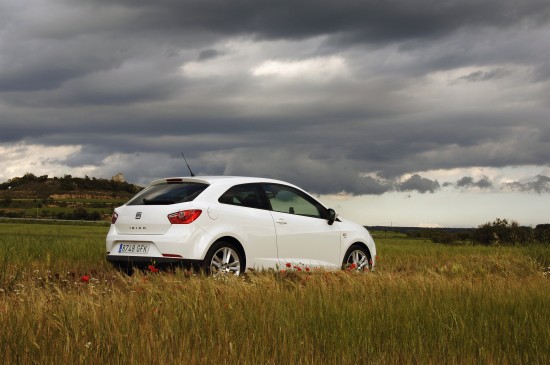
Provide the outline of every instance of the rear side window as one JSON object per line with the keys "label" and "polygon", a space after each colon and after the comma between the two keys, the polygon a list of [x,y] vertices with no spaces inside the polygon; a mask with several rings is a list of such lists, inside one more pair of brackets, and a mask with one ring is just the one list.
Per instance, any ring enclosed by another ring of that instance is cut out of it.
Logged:
{"label": "rear side window", "polygon": [[261,190],[258,184],[243,184],[234,186],[224,193],[218,200],[220,203],[232,205],[242,206],[251,208],[262,209],[267,209],[266,203]]}
{"label": "rear side window", "polygon": [[169,183],[154,185],[147,188],[128,202],[127,205],[169,205],[179,203],[192,201],[203,191],[209,186],[207,184],[190,182],[182,182],[180,183]]}

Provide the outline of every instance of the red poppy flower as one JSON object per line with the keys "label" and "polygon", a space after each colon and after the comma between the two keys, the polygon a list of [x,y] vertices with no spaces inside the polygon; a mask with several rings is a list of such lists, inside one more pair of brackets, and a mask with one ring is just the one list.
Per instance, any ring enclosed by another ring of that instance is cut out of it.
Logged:
{"label": "red poppy flower", "polygon": [[157,268],[156,269],[154,265],[149,265],[148,267],[149,271],[151,271],[152,273],[156,273],[160,270]]}
{"label": "red poppy flower", "polygon": [[357,268],[357,264],[356,263],[352,263],[348,268],[348,271],[351,271]]}
{"label": "red poppy flower", "polygon": [[81,277],[81,281],[87,283],[88,283],[90,278],[89,275],[84,275]]}
{"label": "red poppy flower", "polygon": [[310,270],[309,266],[308,268],[307,266],[305,269],[306,272],[309,272]]}
{"label": "red poppy flower", "polygon": [[290,262],[287,262],[286,265],[287,268],[290,268],[292,266]]}

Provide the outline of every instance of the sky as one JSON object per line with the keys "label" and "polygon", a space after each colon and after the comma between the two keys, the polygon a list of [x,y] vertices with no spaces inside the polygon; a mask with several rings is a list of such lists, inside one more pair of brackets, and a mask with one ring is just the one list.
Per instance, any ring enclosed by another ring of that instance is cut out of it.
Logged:
{"label": "sky", "polygon": [[0,0],[0,183],[29,172],[36,175],[110,177],[121,171],[129,182],[144,185],[156,178],[189,174],[180,153],[184,153],[195,174],[261,176],[285,180],[309,190],[344,217],[365,225],[473,227],[501,217],[529,226],[550,222],[550,4],[547,0],[277,0],[84,0]]}

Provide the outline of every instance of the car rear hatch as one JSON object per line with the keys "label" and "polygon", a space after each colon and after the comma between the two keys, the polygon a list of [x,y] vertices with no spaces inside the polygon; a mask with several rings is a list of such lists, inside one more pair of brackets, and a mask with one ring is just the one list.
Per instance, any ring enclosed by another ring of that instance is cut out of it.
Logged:
{"label": "car rear hatch", "polygon": [[116,217],[115,228],[118,233],[123,234],[157,235],[166,233],[172,225],[167,216],[183,208],[186,204],[180,204],[190,202],[196,198],[209,185],[202,182],[198,182],[182,181],[182,179],[168,179],[156,181],[133,198],[125,205],[115,210]]}
{"label": "car rear hatch", "polygon": [[115,226],[117,232],[121,234],[134,234],[147,235],[164,234],[170,228],[171,224],[167,217],[172,211],[168,210],[166,206],[159,207],[147,206],[125,206],[117,208],[116,212],[118,216]]}

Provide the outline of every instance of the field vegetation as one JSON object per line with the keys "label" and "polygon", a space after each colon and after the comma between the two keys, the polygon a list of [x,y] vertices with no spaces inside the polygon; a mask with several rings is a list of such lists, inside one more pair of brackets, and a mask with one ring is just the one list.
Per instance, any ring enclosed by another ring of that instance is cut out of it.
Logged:
{"label": "field vegetation", "polygon": [[118,273],[105,262],[104,242],[107,226],[92,226],[0,223],[0,363],[133,364],[153,363],[228,364],[382,364],[408,363],[429,364],[550,364],[550,285],[548,270],[550,247],[542,244],[518,246],[444,245],[394,232],[374,232],[379,252],[378,266],[375,272],[357,273],[341,271],[272,271],[228,278],[213,278],[182,270],[171,272],[138,272],[131,277]]}
{"label": "field vegetation", "polygon": [[428,239],[435,243],[450,244],[471,244],[495,246],[506,246],[529,245],[537,244],[550,245],[550,224],[539,224],[534,227],[526,226],[521,226],[518,222],[511,220],[497,218],[493,221],[482,224],[475,228],[400,228],[398,227],[394,230],[406,234],[410,237]]}

